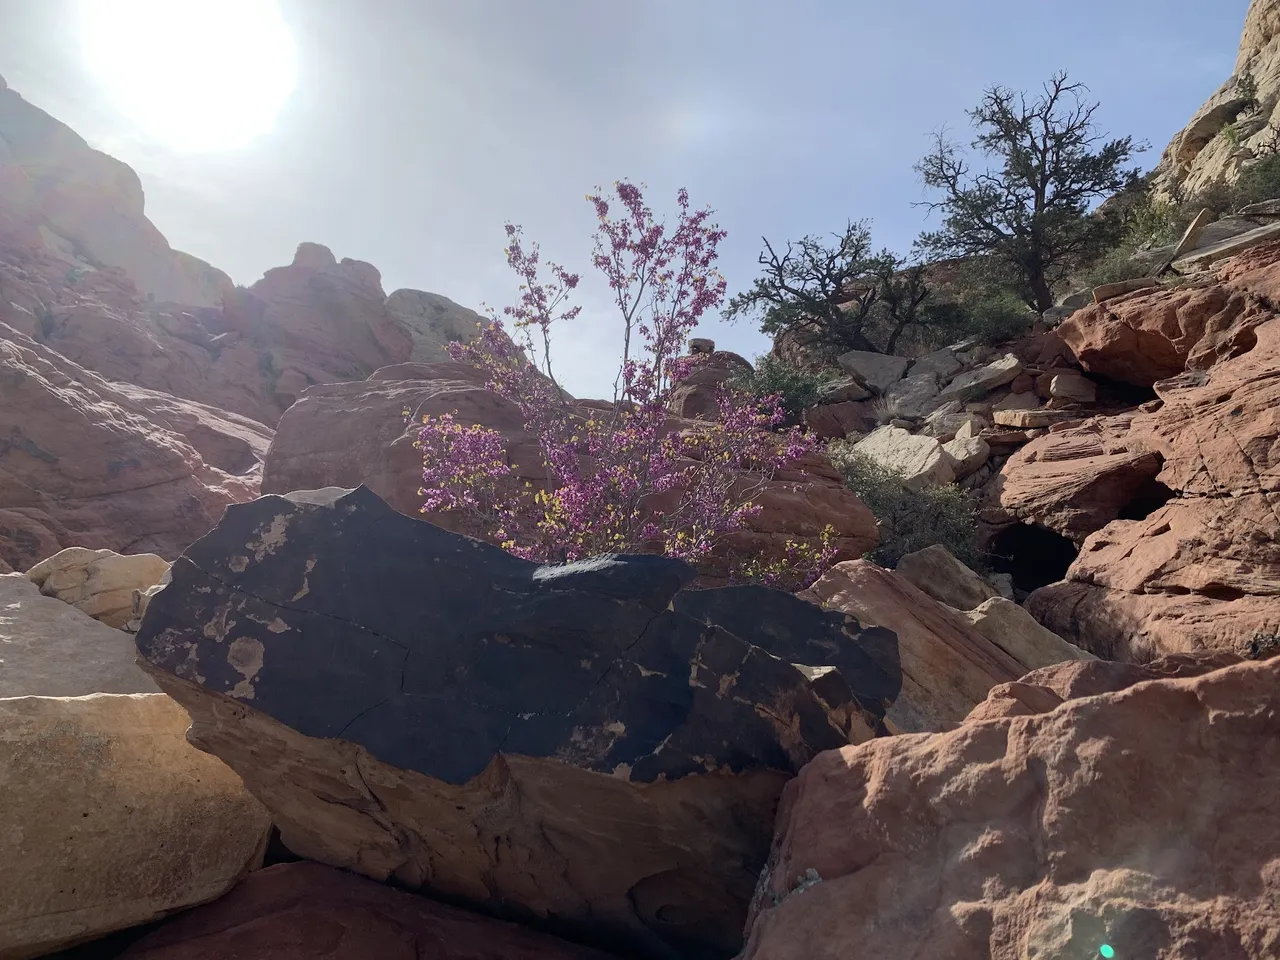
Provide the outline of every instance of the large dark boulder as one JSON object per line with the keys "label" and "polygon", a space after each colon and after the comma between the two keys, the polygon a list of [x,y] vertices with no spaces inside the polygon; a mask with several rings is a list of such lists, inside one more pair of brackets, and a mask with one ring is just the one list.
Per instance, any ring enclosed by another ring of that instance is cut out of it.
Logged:
{"label": "large dark boulder", "polygon": [[220,524],[174,564],[171,582],[151,600],[137,640],[141,663],[193,716],[189,740],[226,761],[270,810],[287,846],[302,856],[531,921],[635,955],[654,957],[729,956],[739,948],[746,907],[768,848],[780,789],[815,753],[882,733],[885,705],[902,686],[893,637],[785,594],[759,589],[687,590],[696,572],[683,562],[652,556],[609,557],[560,567],[541,566],[396,512],[364,487],[270,496],[229,508]]}

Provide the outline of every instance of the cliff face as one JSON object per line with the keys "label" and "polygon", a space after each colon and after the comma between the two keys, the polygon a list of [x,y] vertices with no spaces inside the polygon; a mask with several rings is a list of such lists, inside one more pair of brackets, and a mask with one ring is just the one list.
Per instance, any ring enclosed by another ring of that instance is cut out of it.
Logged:
{"label": "cliff face", "polygon": [[[1246,17],[1234,72],[1172,140],[1163,155],[1158,168],[1157,184],[1167,192],[1179,187],[1187,194],[1193,194],[1219,179],[1234,180],[1249,163],[1280,148],[1280,0],[1254,0]],[[1257,88],[1251,91],[1250,77]]]}

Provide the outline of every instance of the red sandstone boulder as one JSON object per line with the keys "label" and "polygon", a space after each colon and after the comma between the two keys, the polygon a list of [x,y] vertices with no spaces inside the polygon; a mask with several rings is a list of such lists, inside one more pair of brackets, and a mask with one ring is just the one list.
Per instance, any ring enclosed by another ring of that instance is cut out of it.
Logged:
{"label": "red sandstone boulder", "polygon": [[460,910],[316,863],[302,862],[276,865],[251,874],[223,898],[176,916],[126,950],[121,960],[300,960],[585,960],[605,960],[606,955],[523,927]]}
{"label": "red sandstone boulder", "polygon": [[138,388],[108,382],[0,323],[0,558],[21,571],[68,545],[111,549],[121,553],[156,553],[170,560],[217,522],[224,505],[256,497],[270,430],[234,414]]}
{"label": "red sandstone boulder", "polygon": [[716,351],[705,355],[688,376],[672,389],[670,409],[674,415],[687,419],[717,420],[719,416],[718,396],[724,385],[734,377],[752,371],[750,363],[736,353],[725,351]]}
{"label": "red sandstone boulder", "polygon": [[1275,710],[1280,660],[1236,665],[1194,678],[1149,682],[1067,703],[1048,713],[973,723],[936,735],[882,738],[818,756],[784,791],[773,850],[756,892],[744,960],[841,960],[860,955],[965,959],[1094,957],[1106,943],[1117,957],[1150,960],[1221,957],[1268,960],[1280,955],[1280,825],[1274,802],[1280,788],[1280,711]]}

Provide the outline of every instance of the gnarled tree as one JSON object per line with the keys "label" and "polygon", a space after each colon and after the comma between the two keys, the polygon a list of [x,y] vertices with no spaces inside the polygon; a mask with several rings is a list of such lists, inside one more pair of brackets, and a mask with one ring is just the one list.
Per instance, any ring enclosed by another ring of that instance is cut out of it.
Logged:
{"label": "gnarled tree", "polygon": [[1074,269],[1092,259],[1117,238],[1112,218],[1089,216],[1094,202],[1134,186],[1141,171],[1128,165],[1134,155],[1146,148],[1128,137],[1106,140],[1094,120],[1099,104],[1086,102],[1083,84],[1069,82],[1066,73],[1058,73],[1035,98],[998,86],[987,89],[979,106],[969,113],[976,136],[971,145],[973,153],[988,160],[985,169],[976,170],[959,146],[942,132],[936,133],[934,149],[916,166],[926,186],[941,193],[941,199],[923,204],[944,214],[941,229],[922,235],[920,245],[926,251],[941,257],[990,257],[1004,262],[1017,273],[1019,293],[1028,305],[1041,312],[1054,306],[1053,288]]}

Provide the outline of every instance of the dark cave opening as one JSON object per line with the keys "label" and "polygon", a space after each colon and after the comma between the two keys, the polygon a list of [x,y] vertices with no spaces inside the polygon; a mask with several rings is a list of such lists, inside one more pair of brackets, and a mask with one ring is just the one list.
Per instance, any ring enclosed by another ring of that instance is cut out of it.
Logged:
{"label": "dark cave opening", "polygon": [[1118,512],[1117,519],[1124,520],[1144,520],[1176,496],[1175,492],[1155,478],[1149,478],[1135,492],[1133,498]]}
{"label": "dark cave opening", "polygon": [[992,567],[995,571],[1011,575],[1016,591],[1026,593],[1063,579],[1069,567],[1078,554],[1078,548],[1071,540],[1047,528],[1031,524],[1016,524],[1000,531],[992,539],[989,547]]}

